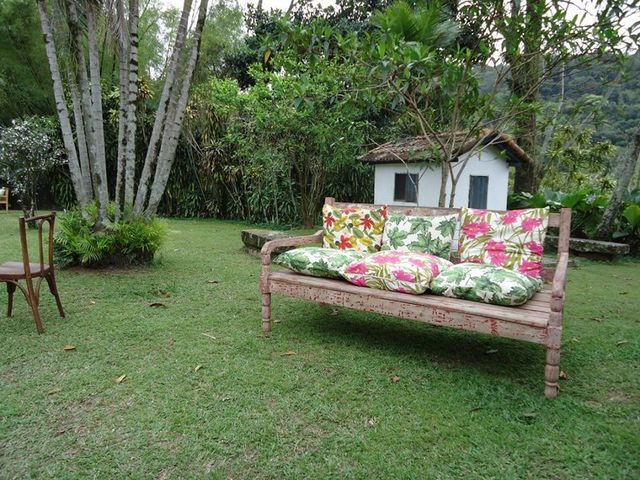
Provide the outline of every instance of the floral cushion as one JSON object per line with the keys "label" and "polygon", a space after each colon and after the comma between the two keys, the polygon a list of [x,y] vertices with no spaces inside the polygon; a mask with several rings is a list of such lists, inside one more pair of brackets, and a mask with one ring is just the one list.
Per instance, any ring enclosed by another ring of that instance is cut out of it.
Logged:
{"label": "floral cushion", "polygon": [[343,277],[355,285],[414,294],[422,294],[427,290],[432,280],[443,270],[451,266],[451,262],[431,254],[419,252],[383,251],[366,256],[364,259],[353,262],[344,269]]}
{"label": "floral cushion", "polygon": [[355,250],[363,252],[374,252],[379,250],[382,242],[382,235],[387,215],[386,206],[378,209],[348,208],[340,209],[330,205],[323,205],[323,247],[344,250]]}
{"label": "floral cushion", "polygon": [[542,257],[544,240],[548,224],[549,208],[543,208],[508,211],[502,214],[488,211],[463,208],[461,212],[461,233],[459,243],[460,261],[490,264],[504,267],[534,277],[539,277],[542,269]]}
{"label": "floral cushion", "polygon": [[419,216],[408,216],[396,214],[390,214],[383,231],[382,250],[392,250],[413,251],[429,253],[448,259],[457,225],[458,214],[442,216],[427,217]]}
{"label": "floral cushion", "polygon": [[493,304],[509,306],[522,305],[538,291],[542,283],[539,279],[502,267],[491,265],[483,265],[475,263],[461,263],[444,270],[431,284],[430,288],[432,293],[445,296]]}
{"label": "floral cushion", "polygon": [[343,251],[318,247],[302,247],[284,252],[274,259],[274,263],[281,266],[292,270],[296,272],[318,277],[341,278],[342,269],[349,264],[366,256],[366,253],[351,250]]}

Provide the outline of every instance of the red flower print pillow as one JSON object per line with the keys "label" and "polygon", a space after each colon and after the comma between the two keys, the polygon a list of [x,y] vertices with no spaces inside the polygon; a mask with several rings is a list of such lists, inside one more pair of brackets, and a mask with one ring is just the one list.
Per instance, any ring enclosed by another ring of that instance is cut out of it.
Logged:
{"label": "red flower print pillow", "polygon": [[354,250],[362,252],[374,252],[379,251],[382,243],[382,235],[387,216],[387,210],[386,206],[376,209],[352,208],[337,208],[331,205],[323,205],[323,247],[345,250]]}
{"label": "red flower print pillow", "polygon": [[544,241],[548,224],[549,208],[514,210],[508,211],[503,214],[482,210],[463,208],[461,212],[461,230],[458,250],[461,262],[471,262],[489,264],[500,266],[534,277],[540,277],[542,270],[542,258]]}
{"label": "red flower print pillow", "polygon": [[387,250],[368,255],[364,258],[356,260],[344,268],[342,276],[352,284],[373,288],[415,294],[422,294],[428,289],[433,279],[437,277],[442,271],[452,266],[452,262],[428,253]]}

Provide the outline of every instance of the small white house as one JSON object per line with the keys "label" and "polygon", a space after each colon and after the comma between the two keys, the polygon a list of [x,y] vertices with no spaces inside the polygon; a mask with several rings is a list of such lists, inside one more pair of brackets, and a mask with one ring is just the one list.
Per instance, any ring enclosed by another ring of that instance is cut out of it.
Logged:
{"label": "small white house", "polygon": [[[464,168],[456,186],[454,201],[454,208],[465,207],[498,210],[506,210],[510,167],[516,168],[524,162],[530,162],[530,158],[510,137],[501,133],[483,131],[480,137],[467,140],[463,131],[455,134],[439,134],[440,140],[453,141],[457,157],[452,163],[454,174],[458,173],[464,163]],[[375,203],[391,205],[437,207],[441,182],[441,165],[433,160],[433,153],[439,143],[432,138],[420,136],[387,143],[372,150],[360,159],[375,166]],[[447,185],[445,206],[449,206],[451,182],[450,178]]]}

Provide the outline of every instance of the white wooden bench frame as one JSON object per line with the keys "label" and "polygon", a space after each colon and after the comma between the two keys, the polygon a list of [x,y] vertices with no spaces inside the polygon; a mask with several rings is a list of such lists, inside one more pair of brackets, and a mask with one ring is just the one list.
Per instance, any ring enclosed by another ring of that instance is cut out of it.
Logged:
{"label": "white wooden bench frame", "polygon": [[[275,249],[322,243],[322,230],[312,235],[274,240],[266,243],[261,250],[262,268],[260,285],[262,297],[262,326],[265,334],[271,332],[271,297],[273,293],[314,301],[327,305],[331,305],[394,316],[440,326],[445,326],[540,344],[546,346],[545,387],[545,396],[551,398],[558,395],[559,366],[567,267],[568,263],[571,209],[562,209],[560,213],[550,213],[549,226],[559,228],[558,254],[555,266],[544,270],[545,286],[531,300],[519,307],[505,307],[427,294],[414,295],[355,286],[345,281],[307,276],[288,271],[271,272],[271,256]],[[430,208],[422,207],[410,208],[389,206],[389,211],[411,215],[430,216],[457,213],[460,209]],[[324,201],[339,208],[353,207],[372,208],[380,206],[365,204],[337,203],[330,196]]]}

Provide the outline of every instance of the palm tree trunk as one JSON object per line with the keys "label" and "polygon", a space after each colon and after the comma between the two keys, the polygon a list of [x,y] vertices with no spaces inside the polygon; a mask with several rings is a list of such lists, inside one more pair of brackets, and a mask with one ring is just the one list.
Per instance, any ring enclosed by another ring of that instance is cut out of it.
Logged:
{"label": "palm tree trunk", "polygon": [[63,141],[67,154],[70,173],[76,197],[82,207],[86,207],[90,203],[90,198],[84,187],[77,152],[70,121],[69,114],[66,104],[59,66],[56,54],[51,21],[45,4],[45,0],[37,0],[37,5],[39,13],[47,57],[49,65],[53,86],[54,96],[62,133]]}
{"label": "palm tree trunk", "polygon": [[94,167],[92,170],[93,176],[97,190],[95,194],[98,205],[100,223],[104,224],[108,224],[107,212],[108,196],[104,134],[101,89],[101,80],[99,64],[99,56],[97,47],[96,30],[95,7],[89,6],[86,11],[89,52],[89,60],[91,85],[92,117],[94,129],[94,140],[96,152]]}
{"label": "palm tree trunk", "polygon": [[138,34],[139,6],[137,0],[129,0],[129,47],[128,70],[128,79],[126,113],[126,123],[125,130],[126,134],[125,149],[125,177],[124,201],[125,205],[133,205],[134,199],[135,167],[136,154],[135,141],[137,122],[136,110],[138,91]]}
{"label": "palm tree trunk", "polygon": [[158,162],[145,215],[147,219],[156,214],[161,198],[164,193],[175,158],[176,150],[184,118],[184,113],[186,109],[192,78],[198,59],[202,33],[207,14],[208,0],[201,0],[198,17],[193,36],[190,56],[182,82],[180,96],[174,113],[166,127],[158,157]]}
{"label": "palm tree trunk", "polygon": [[138,185],[133,212],[135,216],[143,214],[149,188],[149,183],[156,167],[158,151],[167,118],[167,113],[172,97],[175,98],[174,87],[177,72],[185,53],[185,44],[188,28],[188,24],[193,0],[184,0],[180,23],[177,31],[172,54],[159,104],[142,171]]}
{"label": "palm tree trunk", "polygon": [[123,205],[124,191],[124,180],[126,156],[125,151],[125,145],[128,137],[126,133],[126,103],[128,96],[127,87],[128,89],[128,48],[127,50],[128,41],[126,15],[124,7],[123,0],[118,0],[116,4],[117,17],[117,21],[119,25],[119,36],[118,40],[119,54],[119,87],[120,91],[119,100],[118,137],[118,145],[115,196],[116,211],[115,216],[116,221],[120,220]]}
{"label": "palm tree trunk", "polygon": [[[91,167],[92,159],[95,154],[93,147],[93,125],[91,119],[90,99],[85,60],[82,47],[82,35],[75,4],[72,0],[67,0],[66,4],[68,12],[68,21],[70,33],[70,43],[75,62],[75,69],[69,75],[69,85],[74,112],[78,149],[84,187],[89,197],[93,198],[94,187],[92,181]],[[80,89],[78,92],[78,84]]]}

